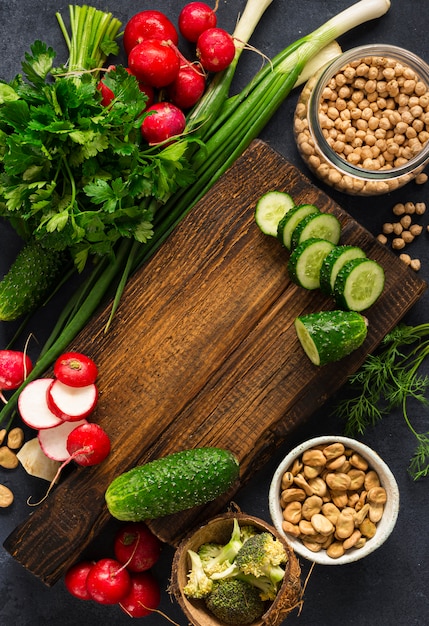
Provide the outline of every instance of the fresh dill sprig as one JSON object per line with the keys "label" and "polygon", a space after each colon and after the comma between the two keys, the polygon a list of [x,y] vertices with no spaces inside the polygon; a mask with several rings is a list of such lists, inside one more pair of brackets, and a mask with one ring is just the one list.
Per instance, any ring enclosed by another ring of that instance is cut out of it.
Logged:
{"label": "fresh dill sprig", "polygon": [[429,322],[414,326],[400,324],[386,335],[377,353],[368,356],[360,369],[349,378],[344,390],[345,396],[334,406],[334,413],[346,422],[345,433],[350,436],[362,435],[368,427],[373,426],[395,408],[401,407],[405,422],[418,443],[408,469],[411,477],[415,480],[429,475],[429,432],[418,433],[413,426],[407,410],[408,401],[412,399],[424,405],[429,404],[425,394],[429,386],[429,377],[420,375],[419,370],[424,360],[429,354]]}

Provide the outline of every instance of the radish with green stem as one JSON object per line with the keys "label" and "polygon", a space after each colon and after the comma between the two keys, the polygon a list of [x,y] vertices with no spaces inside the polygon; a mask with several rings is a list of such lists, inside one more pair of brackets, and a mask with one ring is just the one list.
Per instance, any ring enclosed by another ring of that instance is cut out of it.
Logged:
{"label": "radish with green stem", "polygon": [[206,77],[202,69],[200,69],[193,64],[182,65],[176,78],[166,89],[168,99],[176,106],[183,110],[189,109],[197,103],[205,91],[206,85]]}
{"label": "radish with green stem", "polygon": [[180,66],[180,59],[175,48],[167,41],[155,39],[149,39],[143,41],[135,46],[131,51],[128,57],[128,65],[131,72],[138,80],[143,83],[159,89],[165,87],[174,81],[179,72]]}
{"label": "radish with green stem", "polygon": [[155,145],[166,141],[183,133],[186,123],[184,112],[174,104],[164,101],[154,104],[146,110],[148,114],[144,119],[141,126],[141,132],[143,137],[149,145]]}
{"label": "radish with green stem", "polygon": [[204,30],[198,38],[196,50],[197,56],[204,69],[210,72],[217,72],[225,70],[233,61],[235,54],[235,46],[233,38],[228,32],[223,29],[217,27]]}
{"label": "radish with green stem", "polygon": [[83,600],[90,600],[92,599],[88,591],[86,584],[88,573],[96,562],[86,561],[81,561],[75,564],[68,569],[64,577],[64,583],[68,592],[76,598]]}
{"label": "radish with green stem", "polygon": [[210,28],[213,28],[217,26],[217,18],[216,13],[218,6],[218,1],[213,9],[207,3],[197,2],[190,2],[183,7],[179,15],[178,22],[179,29],[183,37],[192,43],[196,43],[201,33]]}
{"label": "radish with green stem", "polygon": [[132,16],[125,26],[123,37],[124,50],[128,56],[132,49],[137,45],[148,39],[157,39],[167,41],[172,41],[176,46],[178,43],[178,34],[174,25],[164,13],[156,10],[144,10]]}
{"label": "radish with green stem", "polygon": [[25,352],[13,350],[0,350],[0,397],[5,403],[7,402],[3,395],[3,391],[14,390],[20,387],[31,371],[33,367],[31,359]]}
{"label": "radish with green stem", "polygon": [[101,604],[118,604],[127,596],[131,589],[131,576],[124,566],[112,558],[103,558],[95,563],[88,573],[86,581],[86,586],[91,599]]}
{"label": "radish with green stem", "polygon": [[154,575],[150,571],[131,573],[131,588],[126,596],[120,600],[119,605],[124,612],[131,617],[136,618],[144,617],[156,610],[159,605],[161,599],[160,586]]}
{"label": "radish with green stem", "polygon": [[136,572],[141,572],[150,569],[159,559],[161,552],[161,541],[151,531],[145,523],[141,522],[131,522],[123,525],[116,534],[114,540],[114,553],[117,560],[126,566],[129,571]]}

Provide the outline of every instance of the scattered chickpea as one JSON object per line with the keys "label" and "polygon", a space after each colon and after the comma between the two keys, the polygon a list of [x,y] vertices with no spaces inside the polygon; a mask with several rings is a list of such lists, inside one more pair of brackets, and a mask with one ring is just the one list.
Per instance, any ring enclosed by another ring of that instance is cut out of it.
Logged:
{"label": "scattered chickpea", "polygon": [[403,203],[398,203],[396,204],[395,204],[392,210],[393,214],[397,216],[403,215],[405,212],[405,207]]}
{"label": "scattered chickpea", "polygon": [[428,175],[425,173],[419,173],[415,179],[415,182],[420,185],[426,183],[428,179]]}
{"label": "scattered chickpea", "polygon": [[383,234],[379,234],[378,236],[377,234],[377,239],[380,243],[384,245],[387,244],[387,237]]}
{"label": "scattered chickpea", "polygon": [[425,213],[426,209],[426,204],[423,202],[417,202],[415,206],[417,216],[418,215],[422,215]]}
{"label": "scattered chickpea", "polygon": [[418,259],[412,259],[410,263],[410,267],[415,271],[419,271],[421,268],[421,261]]}
{"label": "scattered chickpea", "polygon": [[400,223],[404,229],[409,229],[411,225],[411,216],[409,215],[405,215],[401,218]]}
{"label": "scattered chickpea", "polygon": [[392,248],[395,250],[400,250],[404,248],[405,246],[405,242],[403,238],[401,237],[397,237],[392,240]]}
{"label": "scattered chickpea", "polygon": [[412,260],[410,255],[405,253],[401,253],[399,257],[402,262],[409,266],[411,264],[411,260]]}
{"label": "scattered chickpea", "polygon": [[413,234],[409,230],[407,231],[403,231],[402,234],[402,239],[406,245],[412,242],[415,238]]}

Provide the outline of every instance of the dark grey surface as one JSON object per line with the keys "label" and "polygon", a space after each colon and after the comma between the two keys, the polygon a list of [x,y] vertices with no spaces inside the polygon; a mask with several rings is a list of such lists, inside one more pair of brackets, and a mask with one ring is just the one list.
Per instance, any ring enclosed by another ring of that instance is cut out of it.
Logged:
{"label": "dark grey surface", "polygon": [[[401,504],[398,522],[392,535],[382,547],[363,561],[341,567],[316,567],[309,580],[301,616],[294,612],[284,623],[308,626],[421,626],[429,623],[429,598],[427,581],[429,577],[428,479],[415,483],[407,475],[407,465],[416,445],[398,410],[363,437],[364,442],[374,447],[390,466],[399,483]],[[0,548],[0,625],[31,626],[41,624],[48,626],[92,625],[102,623],[120,625],[131,620],[116,607],[105,607],[76,600],[68,595],[61,581],[49,590]],[[8,80],[20,70],[20,61],[32,42],[38,38],[53,46],[63,61],[65,52],[54,14],[58,10],[66,16],[69,4],[55,0],[0,0],[0,77]],[[352,3],[346,0],[274,0],[251,41],[254,46],[270,56]],[[429,61],[427,34],[429,7],[427,0],[393,0],[388,14],[379,20],[358,28],[339,40],[344,50],[364,43],[389,43],[405,47]],[[330,403],[295,433],[266,467],[239,494],[236,500],[244,511],[269,520],[267,497],[270,480],[277,463],[293,444],[319,434],[343,433],[343,425],[330,415]],[[391,207],[398,201],[428,201],[428,185],[419,187],[412,183],[408,187],[380,198],[365,199],[330,193],[340,204],[373,233],[377,235],[384,221],[391,221]],[[8,471],[0,469],[0,482],[10,485],[15,493],[15,504],[9,509],[0,511],[0,542],[31,512],[25,501],[30,494],[43,493],[46,484],[30,478],[21,470]],[[262,138],[308,174],[296,151],[292,136],[292,118],[298,92],[294,92],[261,134]],[[161,8],[175,21],[183,3],[173,1],[136,3],[129,0],[117,3],[98,0],[91,3],[96,7],[111,11],[124,23],[134,12],[147,8]],[[161,609],[178,624],[185,626],[188,622],[167,594],[172,550],[166,547],[159,563],[154,568],[163,590]],[[6,225],[0,225],[0,271],[4,272],[15,255],[20,242]],[[59,295],[48,310],[34,317],[31,329],[41,344],[46,336],[64,296]],[[244,0],[221,0],[218,13],[219,25],[231,30]],[[256,54],[245,51],[234,85],[238,90],[262,63]],[[428,236],[426,230],[408,251],[422,260],[421,278],[429,279]],[[96,557],[111,554],[113,523],[91,548],[91,556]],[[428,298],[427,293],[406,317],[408,323],[427,322]],[[411,415],[418,431],[428,430],[428,408],[412,407]],[[0,329],[0,347],[4,348],[16,326],[1,324]],[[144,618],[147,626],[168,624],[163,617],[156,615]],[[309,564],[303,561],[303,575],[308,572]],[[426,228],[429,213],[421,219]]]}

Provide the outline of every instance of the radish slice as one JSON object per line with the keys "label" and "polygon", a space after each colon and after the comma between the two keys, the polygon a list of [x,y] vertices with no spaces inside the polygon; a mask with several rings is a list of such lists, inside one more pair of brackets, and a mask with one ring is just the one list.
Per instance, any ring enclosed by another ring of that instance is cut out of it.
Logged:
{"label": "radish slice", "polygon": [[70,433],[79,426],[88,422],[85,420],[78,421],[64,421],[54,428],[40,430],[38,434],[39,443],[42,450],[47,457],[53,460],[62,462],[69,458],[70,455],[67,449],[67,439]]}
{"label": "radish slice", "polygon": [[54,379],[50,378],[38,378],[28,384],[19,395],[18,404],[18,409],[22,419],[26,425],[37,430],[46,429],[50,429],[63,423],[59,416],[54,414],[50,409],[47,403],[47,391]]}
{"label": "radish slice", "polygon": [[98,389],[95,383],[81,387],[72,387],[63,383],[57,379],[52,381],[47,392],[47,403],[50,410],[59,418],[63,421],[76,421],[84,419],[94,410],[98,399]]}

